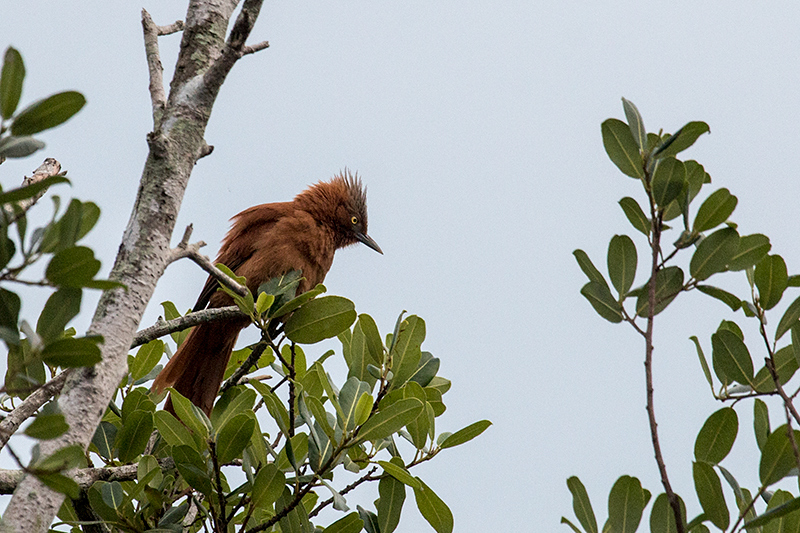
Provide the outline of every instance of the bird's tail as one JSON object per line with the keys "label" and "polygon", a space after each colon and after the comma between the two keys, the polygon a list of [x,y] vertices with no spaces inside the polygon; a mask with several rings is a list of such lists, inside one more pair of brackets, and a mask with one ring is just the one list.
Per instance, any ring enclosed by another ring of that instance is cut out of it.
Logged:
{"label": "bird's tail", "polygon": [[[245,324],[241,324],[237,321],[216,321],[199,325],[192,330],[167,364],[154,380],[151,390],[159,394],[171,386],[209,415],[220,387],[226,367],[240,331]],[[165,406],[166,410],[173,412],[171,397]]]}

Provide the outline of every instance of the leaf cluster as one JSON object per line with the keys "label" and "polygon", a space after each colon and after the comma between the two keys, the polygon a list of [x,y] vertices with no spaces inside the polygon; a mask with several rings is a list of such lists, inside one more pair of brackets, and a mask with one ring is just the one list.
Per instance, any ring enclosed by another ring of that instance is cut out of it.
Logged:
{"label": "leaf cluster", "polygon": [[67,91],[58,93],[34,102],[21,110],[17,111],[21,96],[26,71],[21,54],[12,46],[5,51],[0,78],[0,163],[7,158],[19,158],[26,157],[43,148],[46,144],[32,136],[37,133],[58,126],[76,114],[86,103],[84,96],[77,91]]}
{"label": "leaf cluster", "polygon": [[[741,311],[743,320],[754,320],[760,336],[749,348],[738,321],[724,319],[711,337],[711,366],[697,336],[691,336],[705,377],[716,400],[732,403],[710,415],[697,435],[692,465],[695,493],[703,513],[687,522],[683,500],[664,483],[666,491],[657,497],[650,512],[650,531],[708,531],[708,525],[731,532],[741,526],[749,532],[794,531],[800,527],[800,497],[783,490],[771,491],[773,485],[800,470],[800,416],[792,403],[800,390],[785,391],[800,365],[800,296],[787,306],[774,328],[768,326],[767,313],[778,305],[789,290],[800,285],[800,276],[790,274],[782,256],[771,253],[770,238],[761,234],[740,235],[738,225],[730,220],[738,199],[725,188],[716,189],[700,202],[693,217],[691,207],[710,178],[697,161],[683,161],[675,157],[710,129],[704,122],[690,122],[674,134],[647,133],[637,107],[622,99],[627,122],[609,118],[601,127],[606,154],[622,173],[639,181],[644,195],[644,210],[636,199],[627,196],[618,202],[632,227],[645,237],[650,266],[646,282],[635,288],[638,264],[637,246],[629,235],[613,235],[607,253],[607,277],[599,271],[582,249],[573,254],[589,281],[581,290],[596,312],[611,323],[627,322],[644,337],[651,355],[653,319],[682,293],[695,290],[724,303],[733,312]],[[732,473],[720,464],[728,456],[738,435],[737,403],[753,399],[754,435],[760,454],[758,461],[760,484],[755,493],[741,486]],[[610,491],[605,531],[636,531],[651,495],[635,477],[621,476]],[[585,532],[598,531],[595,515],[585,490],[577,476],[568,480],[576,518]],[[708,282],[710,278],[727,273],[744,274],[750,290],[746,296],[736,295]],[[771,430],[768,407],[762,396],[778,396],[783,403],[787,423]],[[668,252],[661,240],[670,228],[665,222],[681,217],[679,234]],[[729,509],[720,475],[732,493],[736,508]],[[676,258],[689,251],[688,268],[675,264]],[[666,467],[656,448],[662,479],[666,479]],[[576,531],[582,530],[564,517],[562,521]],[[652,438],[657,444],[657,434],[651,424]],[[764,508],[757,504],[760,497],[768,505]],[[754,361],[765,361],[758,371]]]}

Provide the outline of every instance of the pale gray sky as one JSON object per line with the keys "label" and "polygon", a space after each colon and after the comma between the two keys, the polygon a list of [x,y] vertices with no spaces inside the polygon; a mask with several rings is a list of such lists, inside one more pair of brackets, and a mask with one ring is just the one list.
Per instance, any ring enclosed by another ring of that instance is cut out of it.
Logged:
{"label": "pale gray sky", "polygon": [[[440,374],[454,381],[436,430],[454,430],[484,417],[495,424],[472,443],[444,452],[417,472],[453,509],[456,531],[567,531],[558,518],[573,515],[565,478],[576,474],[585,482],[599,518],[605,520],[608,490],[620,474],[636,475],[654,495],[662,492],[650,444],[644,407],[643,344],[632,329],[602,321],[578,292],[585,281],[570,252],[583,247],[602,271],[609,238],[624,232],[644,244],[615,203],[623,196],[642,197],[637,182],[621,175],[603,153],[599,124],[608,117],[623,117],[621,95],[637,104],[649,129],[673,131],[690,120],[705,120],[712,128],[685,156],[701,161],[718,187],[727,187],[740,198],[734,218],[743,233],[764,232],[795,274],[800,270],[797,169],[800,8],[796,2],[720,2],[438,1],[266,2],[252,40],[270,40],[271,48],[240,61],[222,89],[206,137],[216,151],[198,163],[183,202],[175,243],[188,222],[213,256],[233,214],[253,204],[290,199],[307,185],[346,167],[359,171],[369,188],[370,232],[386,253],[383,257],[362,246],[340,251],[326,282],[329,292],[351,298],[387,332],[403,308],[427,321],[426,348],[442,359]],[[184,17],[185,1],[73,2],[31,0],[5,4],[0,22],[0,45],[19,48],[28,69],[22,104],[64,89],[81,90],[89,104],[68,124],[43,135],[48,148],[34,157],[0,166],[3,187],[13,186],[47,156],[59,159],[73,181],[72,196],[97,202],[104,214],[88,241],[109,270],[131,209],[147,148],[144,135],[152,129],[139,12],[145,6],[160,25]],[[723,317],[745,322],[719,303],[693,293],[680,299],[658,318],[656,336],[656,402],[663,447],[675,490],[688,502],[690,516],[699,512],[690,475],[694,438],[706,417],[720,406],[711,398],[688,336],[697,335],[710,354],[710,335]],[[189,262],[170,266],[144,318],[145,326],[159,316],[158,302],[169,299],[183,309],[191,307],[206,276]],[[726,464],[743,485],[754,489],[757,477],[750,404],[739,406],[740,436]],[[409,493],[400,531],[427,531]],[[179,35],[160,39],[164,69],[172,71]],[[348,503],[371,505],[377,488],[355,492]],[[744,276],[729,275],[722,284],[746,295]],[[78,329],[87,327],[94,306],[86,299]],[[38,311],[33,303],[22,310],[30,321]],[[790,298],[773,313],[774,324]],[[773,425],[783,421],[774,408]],[[744,335],[756,338],[752,324]]]}

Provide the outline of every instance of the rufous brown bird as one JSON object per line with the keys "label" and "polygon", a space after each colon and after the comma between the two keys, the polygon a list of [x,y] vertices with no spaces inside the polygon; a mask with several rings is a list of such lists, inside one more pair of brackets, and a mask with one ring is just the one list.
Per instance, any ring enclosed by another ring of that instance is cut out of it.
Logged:
{"label": "rufous brown bird", "polygon": [[[323,281],[331,266],[336,249],[360,242],[382,254],[380,247],[367,233],[367,215],[366,192],[357,176],[345,171],[327,182],[316,183],[295,197],[293,201],[258,205],[245,210],[234,217],[231,228],[222,242],[217,261],[229,267],[235,274],[246,278],[248,287],[254,295],[261,283],[294,270],[301,270],[303,278],[296,294],[307,291]],[[172,386],[209,415],[221,384],[224,372],[240,331],[250,323],[244,318],[203,323],[193,329],[154,381],[152,390],[159,393]],[[209,276],[193,310],[233,305],[232,298],[218,290],[219,284],[215,278]],[[172,410],[169,399],[166,408]]]}

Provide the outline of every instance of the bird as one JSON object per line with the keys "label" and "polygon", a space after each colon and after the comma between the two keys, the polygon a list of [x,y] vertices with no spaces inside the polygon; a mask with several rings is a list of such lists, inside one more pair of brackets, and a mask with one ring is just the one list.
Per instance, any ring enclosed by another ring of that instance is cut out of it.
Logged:
{"label": "bird", "polygon": [[[328,181],[322,181],[310,186],[289,202],[267,203],[248,208],[233,217],[231,227],[222,242],[216,261],[225,265],[238,276],[244,276],[249,290],[254,294],[263,282],[299,269],[303,275],[297,290],[298,295],[311,289],[323,281],[332,264],[336,250],[360,242],[383,255],[381,248],[367,233],[367,213],[366,190],[357,174],[344,170]],[[209,416],[220,388],[225,370],[240,331],[251,323],[246,317],[204,323],[194,327],[155,379],[151,390],[159,395],[171,386]],[[233,305],[232,298],[218,289],[220,284],[214,276],[209,276],[192,311]],[[172,412],[171,397],[164,408]]]}

